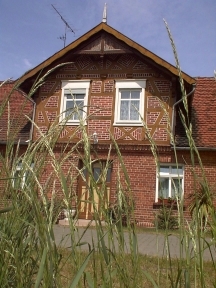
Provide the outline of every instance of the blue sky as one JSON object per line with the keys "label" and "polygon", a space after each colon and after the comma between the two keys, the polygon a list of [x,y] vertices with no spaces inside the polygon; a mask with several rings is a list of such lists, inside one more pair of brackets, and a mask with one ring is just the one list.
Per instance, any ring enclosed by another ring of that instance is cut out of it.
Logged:
{"label": "blue sky", "polygon": [[176,45],[182,70],[186,73],[193,77],[202,76],[213,76],[213,72],[216,67],[216,0],[60,0],[0,0],[0,80],[4,80],[10,78],[16,79],[28,70],[34,67],[55,53],[63,48],[63,41],[59,39],[64,33],[65,26],[60,17],[51,6],[52,3],[75,32],[75,36],[72,32],[67,32],[67,45],[97,25],[102,21],[103,8],[106,1],[107,5],[107,23],[114,28],[167,61],[174,65],[174,59],[171,47],[165,26],[163,22],[164,17],[168,23]]}

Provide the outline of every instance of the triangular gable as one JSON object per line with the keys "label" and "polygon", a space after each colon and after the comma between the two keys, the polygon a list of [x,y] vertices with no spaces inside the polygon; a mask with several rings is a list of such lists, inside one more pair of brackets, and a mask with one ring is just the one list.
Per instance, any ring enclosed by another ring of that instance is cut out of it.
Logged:
{"label": "triangular gable", "polygon": [[[25,82],[28,78],[32,77],[42,70],[48,67],[72,50],[76,50],[77,47],[81,45],[81,49],[78,53],[81,51],[85,52],[86,54],[90,54],[97,53],[103,49],[103,52],[108,53],[109,51],[122,53],[124,52],[131,53],[133,48],[140,53],[154,62],[161,67],[166,69],[176,76],[178,76],[178,71],[175,66],[172,65],[148,50],[132,40],[111,27],[105,23],[101,23],[95,27],[79,38],[43,62],[34,68],[25,73],[20,79],[20,82]],[[187,83],[192,84],[196,82],[196,80],[188,75],[182,72],[182,77]],[[109,35],[103,38],[101,36],[93,40],[90,43],[86,44],[86,41],[92,39],[99,32],[104,32],[102,31],[109,33]],[[122,40],[121,44],[119,40]]]}

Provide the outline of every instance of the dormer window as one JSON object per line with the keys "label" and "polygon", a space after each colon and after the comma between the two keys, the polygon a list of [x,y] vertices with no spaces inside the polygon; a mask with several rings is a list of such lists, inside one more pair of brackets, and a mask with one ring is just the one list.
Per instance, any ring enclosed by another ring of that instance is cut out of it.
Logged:
{"label": "dormer window", "polygon": [[143,124],[141,119],[144,115],[144,95],[145,90],[146,82],[145,80],[121,80],[116,82],[116,97],[115,114],[115,118],[114,125],[122,125],[139,126]]}
{"label": "dormer window", "polygon": [[61,109],[61,116],[60,118],[63,124],[70,125],[79,125],[81,119],[82,120],[86,121],[85,120],[87,116],[87,108],[89,89],[90,85],[90,81],[63,81],[62,84],[62,88]]}

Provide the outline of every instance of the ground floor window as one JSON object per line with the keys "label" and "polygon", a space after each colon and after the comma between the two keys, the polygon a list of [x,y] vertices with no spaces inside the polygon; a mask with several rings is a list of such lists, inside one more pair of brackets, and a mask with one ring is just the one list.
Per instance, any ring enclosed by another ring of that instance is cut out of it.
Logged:
{"label": "ground floor window", "polygon": [[183,165],[168,165],[162,164],[159,166],[159,170],[157,174],[156,193],[156,202],[160,199],[166,199],[170,198],[174,199],[183,195],[184,179],[184,172]]}
{"label": "ground floor window", "polygon": [[[13,174],[13,178],[12,185],[14,188],[18,190],[23,188],[26,184],[29,179],[30,175],[30,171],[26,166],[25,169],[21,160],[16,166],[15,170]],[[32,169],[34,165],[33,163],[30,165]]]}

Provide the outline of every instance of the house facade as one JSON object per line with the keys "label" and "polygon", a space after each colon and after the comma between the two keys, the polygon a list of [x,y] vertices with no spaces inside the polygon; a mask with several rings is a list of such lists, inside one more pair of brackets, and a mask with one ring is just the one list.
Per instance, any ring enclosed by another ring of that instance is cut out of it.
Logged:
{"label": "house facade", "polygon": [[[76,177],[76,169],[71,169],[71,166],[81,168],[85,165],[81,159],[85,149],[82,145],[84,128],[89,140],[91,159],[98,159],[92,164],[96,182],[98,176],[109,161],[106,179],[107,193],[106,198],[109,206],[115,202],[119,178],[125,183],[125,176],[120,159],[117,155],[119,150],[129,178],[131,191],[135,205],[135,219],[138,224],[149,227],[153,225],[154,214],[161,207],[160,198],[168,199],[174,197],[177,190],[180,198],[184,198],[185,214],[189,217],[188,207],[189,201],[188,197],[194,190],[194,173],[201,177],[202,172],[198,157],[191,161],[191,155],[185,130],[181,121],[179,111],[186,115],[187,113],[183,105],[182,95],[178,72],[176,68],[162,59],[117,31],[105,23],[101,23],[72,43],[36,67],[26,73],[20,80],[20,91],[28,95],[35,80],[47,73],[44,83],[32,96],[28,103],[28,108],[31,113],[31,118],[36,125],[28,125],[28,137],[21,143],[24,152],[28,140],[34,143],[54,127],[60,130],[57,142],[53,149],[54,156],[58,158],[75,146],[78,148],[61,164],[63,173],[70,171],[73,182],[70,187],[76,196],[76,200],[72,204],[78,211],[80,219],[92,219],[93,212],[92,204],[88,202],[90,195],[82,176]],[[201,157],[207,178],[212,186],[216,177],[215,152],[216,148],[214,114],[216,85],[213,78],[194,78],[182,72],[188,106],[188,118],[193,125],[192,135]],[[44,186],[53,168],[48,156],[41,182]],[[5,135],[0,134],[2,151],[7,140]],[[58,197],[63,197],[62,187],[56,183]],[[126,184],[123,188],[127,190]]]}

